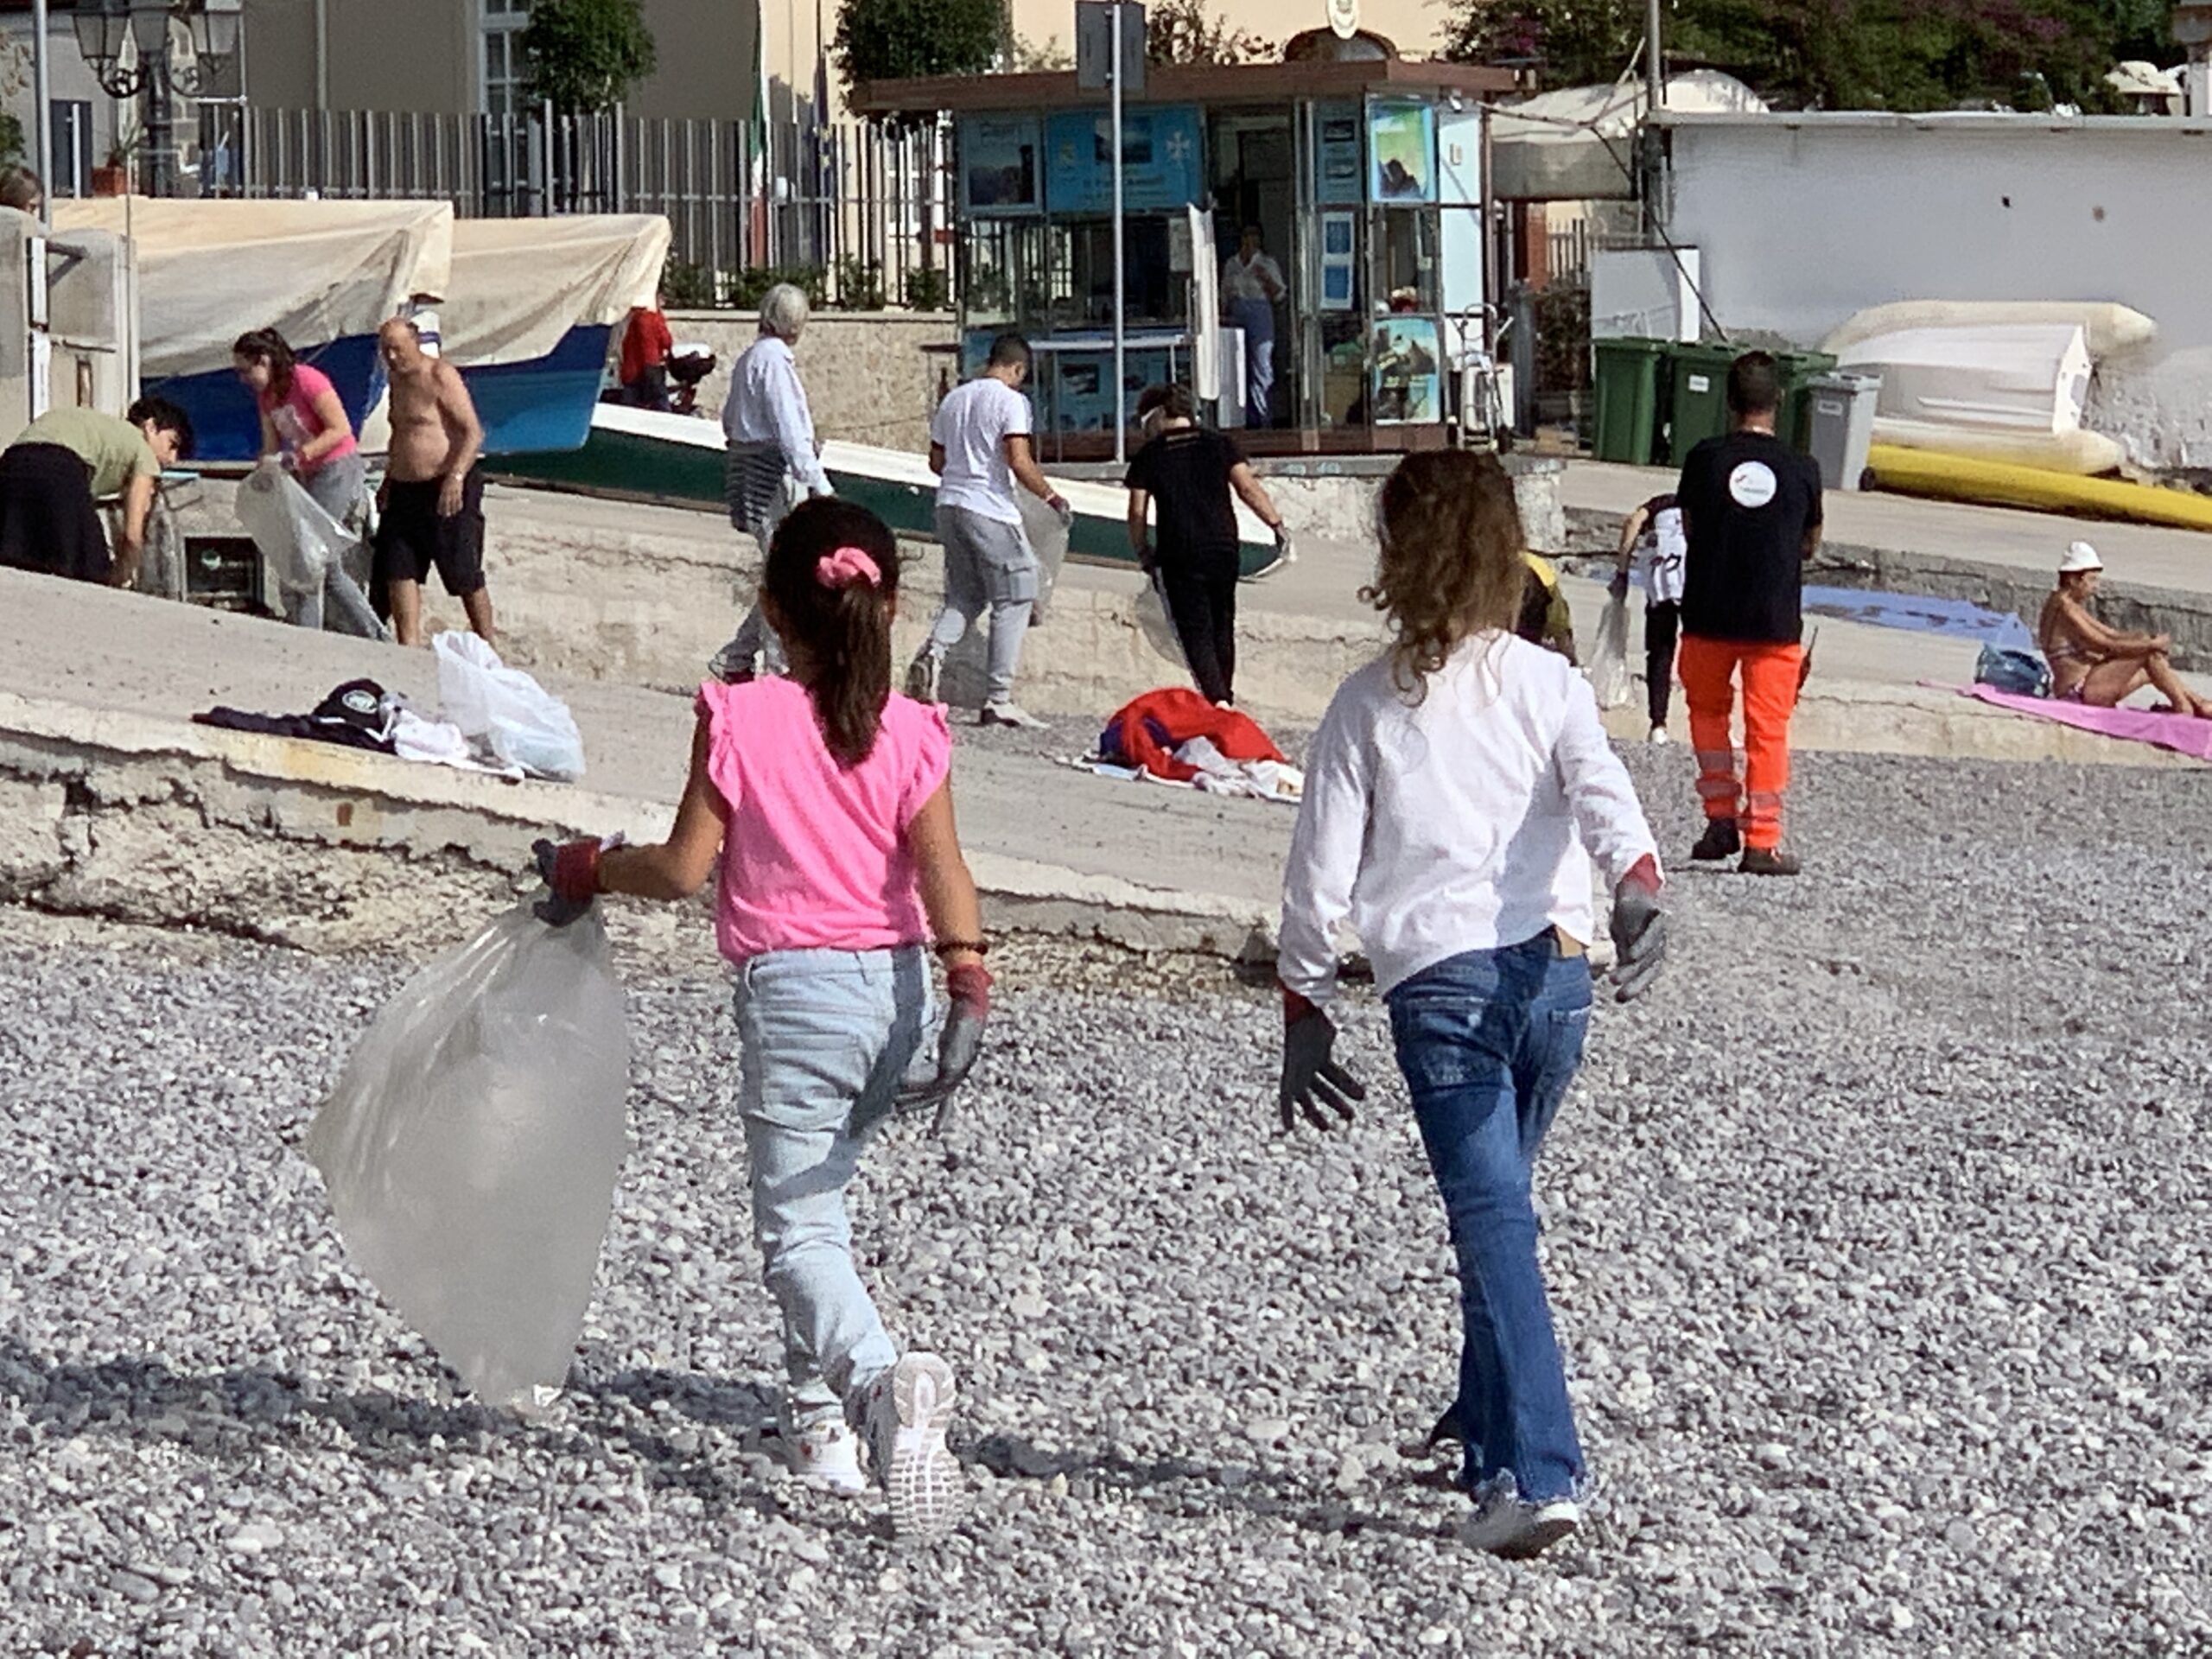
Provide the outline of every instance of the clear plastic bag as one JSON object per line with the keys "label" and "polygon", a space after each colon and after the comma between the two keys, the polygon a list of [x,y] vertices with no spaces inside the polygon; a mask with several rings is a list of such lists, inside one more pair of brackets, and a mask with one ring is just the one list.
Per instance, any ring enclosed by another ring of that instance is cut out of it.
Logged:
{"label": "clear plastic bag", "polygon": [[585,763],[581,734],[567,705],[544,690],[529,673],[505,665],[494,649],[477,634],[455,631],[436,634],[432,642],[438,666],[441,702],[444,716],[467,737],[483,740],[498,760],[541,777],[571,782],[583,776]]}
{"label": "clear plastic bag", "polygon": [[1627,644],[1629,625],[1626,596],[1617,594],[1610,597],[1599,629],[1586,672],[1599,707],[1609,709],[1627,702],[1633,691],[1633,683],[1628,664]]}
{"label": "clear plastic bag", "polygon": [[240,484],[236,499],[236,517],[269,563],[281,588],[296,593],[320,593],[329,569],[357,539],[311,498],[299,482],[271,459],[262,461]]}
{"label": "clear plastic bag", "polygon": [[588,1305],[626,1142],[626,1105],[629,1043],[624,995],[596,914],[556,931],[524,905],[409,981],[372,1023],[311,1128],[306,1151],[322,1173],[346,1250],[389,1303],[483,1399],[501,1403],[564,1382]]}
{"label": "clear plastic bag", "polygon": [[1182,672],[1189,672],[1186,654],[1167,606],[1162,578],[1156,572],[1148,577],[1146,587],[1135,603],[1135,618],[1141,633],[1154,651]]}

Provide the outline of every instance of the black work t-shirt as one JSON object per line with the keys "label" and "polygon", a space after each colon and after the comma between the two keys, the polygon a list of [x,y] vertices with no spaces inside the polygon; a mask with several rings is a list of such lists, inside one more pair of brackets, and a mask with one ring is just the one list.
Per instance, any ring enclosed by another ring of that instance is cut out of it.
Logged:
{"label": "black work t-shirt", "polygon": [[1195,427],[1171,429],[1151,440],[1131,461],[1125,481],[1128,488],[1148,492],[1156,507],[1156,547],[1162,565],[1211,572],[1237,567],[1241,540],[1231,498],[1230,474],[1246,457],[1234,440],[1217,431]]}
{"label": "black work t-shirt", "polygon": [[1685,519],[1688,546],[1681,622],[1685,633],[1742,644],[1796,644],[1802,637],[1802,571],[1805,536],[1822,523],[1821,481],[1816,463],[1770,434],[1743,431],[1704,440],[1692,448],[1675,493]]}

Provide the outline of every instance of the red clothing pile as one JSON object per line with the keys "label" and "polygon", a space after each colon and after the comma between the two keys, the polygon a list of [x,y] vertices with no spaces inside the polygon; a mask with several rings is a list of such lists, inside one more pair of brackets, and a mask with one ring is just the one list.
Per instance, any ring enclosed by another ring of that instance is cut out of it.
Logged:
{"label": "red clothing pile", "polygon": [[1174,759],[1174,750],[1195,738],[1208,738],[1224,758],[1234,761],[1270,761],[1287,764],[1288,760],[1255,722],[1237,710],[1219,709],[1191,688],[1166,688],[1143,695],[1126,705],[1109,720],[1100,739],[1100,756],[1174,782],[1190,782],[1198,770]]}

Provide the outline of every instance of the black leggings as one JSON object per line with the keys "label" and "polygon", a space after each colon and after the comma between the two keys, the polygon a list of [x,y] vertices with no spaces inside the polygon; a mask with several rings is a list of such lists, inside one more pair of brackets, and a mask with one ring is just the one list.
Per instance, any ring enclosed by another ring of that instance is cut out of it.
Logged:
{"label": "black leggings", "polygon": [[1237,579],[1234,571],[1224,574],[1162,568],[1161,579],[1167,606],[1198,691],[1211,703],[1232,703],[1236,656],[1234,632]]}
{"label": "black leggings", "polygon": [[1646,610],[1645,643],[1649,722],[1655,728],[1663,728],[1667,724],[1679,628],[1679,604],[1672,601],[1649,604]]}

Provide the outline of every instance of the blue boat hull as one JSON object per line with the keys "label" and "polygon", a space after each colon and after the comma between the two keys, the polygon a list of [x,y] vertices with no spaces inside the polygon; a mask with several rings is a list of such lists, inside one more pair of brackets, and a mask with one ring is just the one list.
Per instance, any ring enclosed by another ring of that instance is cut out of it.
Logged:
{"label": "blue boat hull", "polygon": [[[259,417],[253,397],[227,365],[217,371],[149,382],[143,387],[146,395],[162,397],[181,406],[193,423],[195,442],[194,459],[205,461],[251,462],[258,458],[262,448]],[[301,360],[311,364],[329,377],[358,432],[382,390],[383,381],[374,335],[351,336],[302,352]]]}
{"label": "blue boat hull", "polygon": [[550,356],[514,364],[461,370],[486,433],[484,450],[487,455],[563,452],[581,450],[591,435],[592,411],[599,398],[613,331],[607,325],[572,327]]}

